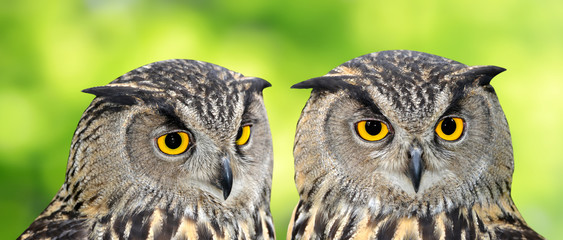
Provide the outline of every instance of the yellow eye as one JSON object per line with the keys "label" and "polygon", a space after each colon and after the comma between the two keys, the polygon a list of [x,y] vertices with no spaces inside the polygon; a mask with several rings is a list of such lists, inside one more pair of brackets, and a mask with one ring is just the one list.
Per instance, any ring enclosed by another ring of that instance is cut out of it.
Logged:
{"label": "yellow eye", "polygon": [[187,133],[178,131],[179,132],[174,132],[163,135],[157,138],[157,144],[159,149],[164,153],[170,155],[178,155],[184,153],[187,149],[189,145],[190,141],[189,137]]}
{"label": "yellow eye", "polygon": [[446,117],[441,120],[436,127],[435,131],[436,131],[437,135],[441,138],[448,141],[454,141],[460,138],[462,135],[464,128],[464,120],[460,118],[456,117]]}
{"label": "yellow eye", "polygon": [[356,130],[358,135],[365,140],[370,141],[378,141],[384,138],[384,137],[388,135],[389,131],[388,126],[384,123],[382,121],[372,120],[361,120],[363,121],[359,121],[356,125]]}
{"label": "yellow eye", "polygon": [[247,143],[250,137],[251,132],[250,125],[247,125],[243,126],[238,130],[235,143],[238,145],[243,145]]}

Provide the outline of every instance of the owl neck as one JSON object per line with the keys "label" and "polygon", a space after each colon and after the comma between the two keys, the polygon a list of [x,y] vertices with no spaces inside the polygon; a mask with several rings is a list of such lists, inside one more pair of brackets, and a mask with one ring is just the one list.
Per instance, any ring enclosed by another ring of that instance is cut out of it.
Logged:
{"label": "owl neck", "polygon": [[[257,197],[251,201],[227,203],[203,192],[195,192],[182,194],[161,192],[126,184],[121,188],[113,192],[109,192],[88,186],[89,191],[82,191],[78,189],[73,189],[72,184],[65,183],[61,189],[55,199],[68,199],[64,205],[50,205],[45,212],[58,213],[69,213],[64,218],[73,218],[85,220],[85,229],[91,229],[92,234],[100,234],[114,238],[139,238],[143,239],[150,234],[165,239],[187,237],[187,239],[243,239],[273,239],[275,233],[269,207],[269,202]],[[44,216],[46,220],[52,217]]]}
{"label": "owl neck", "polygon": [[[468,239],[473,239],[477,236],[488,236],[492,239],[502,236],[514,236],[518,239],[528,236],[528,240],[542,238],[527,226],[511,199],[509,189],[487,190],[487,194],[476,193],[482,189],[470,191],[479,197],[467,198],[462,202],[463,196],[458,199],[432,198],[432,196],[410,197],[406,194],[402,195],[394,193],[391,189],[384,189],[376,196],[365,196],[360,188],[355,188],[353,184],[342,183],[339,187],[333,188],[325,187],[321,184],[307,186],[319,186],[306,189],[302,188],[301,199],[296,209],[292,234],[295,239],[317,237],[324,239],[350,238],[361,239],[370,239],[380,237],[384,239],[420,239],[412,236],[424,236],[423,239],[456,239],[462,234]],[[511,229],[520,229],[513,235],[504,234]],[[318,184],[323,181],[318,179]]]}
{"label": "owl neck", "polygon": [[391,212],[370,212],[369,206],[347,205],[343,202],[337,205],[323,204],[315,204],[311,202],[300,201],[297,207],[291,234],[292,239],[307,239],[311,238],[330,239],[541,239],[543,238],[528,227],[516,209],[511,200],[507,199],[491,204],[476,204],[470,207],[454,207],[447,211],[431,214],[411,215],[395,214],[405,209],[396,209]]}

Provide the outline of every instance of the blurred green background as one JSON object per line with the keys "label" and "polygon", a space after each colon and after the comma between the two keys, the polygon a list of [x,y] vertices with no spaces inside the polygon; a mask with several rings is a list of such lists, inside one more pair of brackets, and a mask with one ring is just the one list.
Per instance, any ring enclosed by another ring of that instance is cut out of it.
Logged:
{"label": "blurred green background", "polygon": [[81,93],[82,89],[102,85],[131,70],[147,63],[172,58],[184,58],[208,61],[248,75],[265,78],[273,84],[264,94],[273,132],[275,159],[272,199],[272,209],[278,237],[284,239],[290,215],[298,199],[293,180],[292,146],[296,122],[310,91],[288,89],[293,83],[324,74],[334,67],[357,56],[381,50],[404,49],[423,51],[443,56],[471,65],[497,65],[509,69],[492,81],[504,108],[512,131],[516,167],[513,184],[513,198],[528,223],[540,233],[551,239],[563,239],[563,173],[563,83],[563,2],[558,0],[514,0],[408,1],[403,0],[387,1],[336,0],[312,1],[287,0],[283,1],[228,1],[204,0],[174,1],[92,0],[12,1],[2,0],[0,11],[0,210],[0,236],[7,239],[15,239],[48,204],[63,182],[70,141],[78,120],[94,96]]}

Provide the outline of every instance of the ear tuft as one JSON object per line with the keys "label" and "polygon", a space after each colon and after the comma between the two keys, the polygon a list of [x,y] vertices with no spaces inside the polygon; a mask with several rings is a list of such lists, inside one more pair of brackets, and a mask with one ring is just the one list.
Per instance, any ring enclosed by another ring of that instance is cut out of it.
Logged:
{"label": "ear tuft", "polygon": [[470,67],[465,71],[459,74],[460,75],[470,79],[476,79],[474,80],[478,85],[482,86],[489,85],[491,80],[497,75],[506,70],[506,69],[501,67],[488,65],[489,66],[474,66]]}
{"label": "ear tuft", "polygon": [[241,81],[250,82],[250,90],[256,91],[259,92],[263,91],[263,89],[273,86],[269,82],[261,78],[255,77],[244,77]]}
{"label": "ear tuft", "polygon": [[311,88],[317,90],[321,90],[336,91],[337,89],[341,89],[346,88],[352,84],[342,81],[345,79],[353,78],[356,76],[339,75],[341,76],[323,76],[314,78],[295,84],[290,88],[297,89],[307,89]]}
{"label": "ear tuft", "polygon": [[90,88],[82,90],[82,92],[92,94],[98,97],[105,97],[108,101],[123,105],[132,105],[138,103],[134,96],[143,94],[145,92],[142,90],[137,88],[125,86],[119,86],[105,85],[107,86],[102,86]]}

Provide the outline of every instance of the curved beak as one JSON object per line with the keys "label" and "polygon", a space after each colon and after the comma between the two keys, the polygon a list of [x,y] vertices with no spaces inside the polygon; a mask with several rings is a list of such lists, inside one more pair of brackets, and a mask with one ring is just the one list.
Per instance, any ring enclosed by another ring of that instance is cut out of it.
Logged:
{"label": "curved beak", "polygon": [[233,181],[233,175],[232,170],[230,164],[230,159],[226,156],[225,156],[221,158],[221,172],[219,182],[220,188],[222,189],[223,193],[224,200],[226,200],[229,196],[231,192]]}
{"label": "curved beak", "polygon": [[413,185],[415,192],[418,192],[419,187],[421,178],[424,168],[422,162],[422,151],[419,147],[414,147],[409,150],[409,156],[408,175]]}

